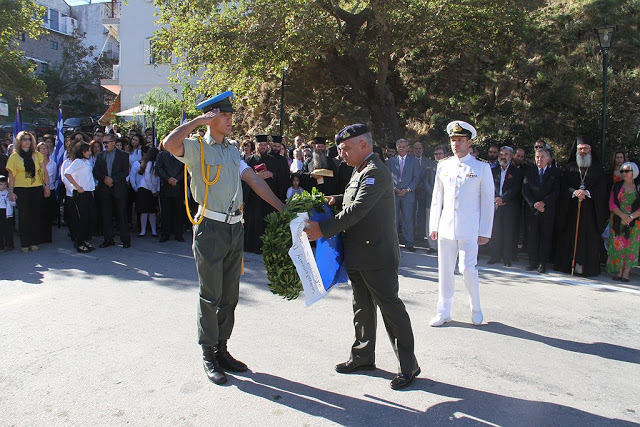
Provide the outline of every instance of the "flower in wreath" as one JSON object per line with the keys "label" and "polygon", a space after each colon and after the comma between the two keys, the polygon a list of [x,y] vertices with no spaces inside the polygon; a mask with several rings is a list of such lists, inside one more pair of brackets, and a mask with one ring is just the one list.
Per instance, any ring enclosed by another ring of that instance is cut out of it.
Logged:
{"label": "flower in wreath", "polygon": [[636,259],[635,255],[632,253],[630,253],[628,257],[629,260],[631,261],[635,261]]}
{"label": "flower in wreath", "polygon": [[611,261],[611,265],[614,265],[615,266],[619,264],[620,262],[620,260],[619,259],[615,259]]}

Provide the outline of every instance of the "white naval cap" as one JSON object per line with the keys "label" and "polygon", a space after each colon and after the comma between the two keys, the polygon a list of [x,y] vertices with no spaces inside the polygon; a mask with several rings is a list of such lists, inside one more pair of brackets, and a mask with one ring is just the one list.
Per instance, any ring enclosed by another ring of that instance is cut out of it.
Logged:
{"label": "white naval cap", "polygon": [[450,122],[447,126],[447,133],[449,137],[456,136],[466,136],[472,138],[470,139],[475,139],[477,135],[476,129],[470,124],[466,122],[457,120]]}

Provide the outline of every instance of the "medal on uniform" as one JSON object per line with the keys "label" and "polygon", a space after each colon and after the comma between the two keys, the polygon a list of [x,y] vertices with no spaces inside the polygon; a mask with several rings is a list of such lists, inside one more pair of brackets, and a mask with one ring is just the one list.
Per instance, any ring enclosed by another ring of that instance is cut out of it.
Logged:
{"label": "medal on uniform", "polygon": [[585,186],[582,182],[579,187],[579,189],[584,190],[587,188]]}

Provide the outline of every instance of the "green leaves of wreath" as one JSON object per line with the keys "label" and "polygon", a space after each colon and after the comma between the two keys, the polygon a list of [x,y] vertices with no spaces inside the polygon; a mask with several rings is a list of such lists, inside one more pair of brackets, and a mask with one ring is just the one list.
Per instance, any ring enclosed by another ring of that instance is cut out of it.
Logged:
{"label": "green leaves of wreath", "polygon": [[272,293],[279,295],[288,300],[296,299],[302,290],[302,284],[288,252],[292,245],[292,238],[289,226],[292,219],[296,217],[297,213],[306,212],[311,216],[313,208],[321,212],[326,201],[323,194],[314,187],[311,194],[305,191],[300,194],[296,194],[286,201],[285,211],[279,212],[274,212],[266,216],[266,224],[265,231],[261,238],[263,242],[262,254],[269,282],[269,287]]}

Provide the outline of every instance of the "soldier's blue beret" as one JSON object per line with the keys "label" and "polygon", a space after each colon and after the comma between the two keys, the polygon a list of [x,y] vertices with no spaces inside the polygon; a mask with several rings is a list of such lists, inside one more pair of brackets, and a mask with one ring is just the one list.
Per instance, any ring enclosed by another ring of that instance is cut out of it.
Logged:
{"label": "soldier's blue beret", "polygon": [[362,124],[353,124],[344,128],[337,133],[335,137],[336,146],[337,145],[346,140],[359,136],[363,135],[370,132],[370,129],[366,125]]}
{"label": "soldier's blue beret", "polygon": [[211,110],[217,108],[222,112],[236,112],[232,105],[230,101],[234,98],[233,91],[226,91],[215,96],[198,104],[196,107],[206,113]]}

